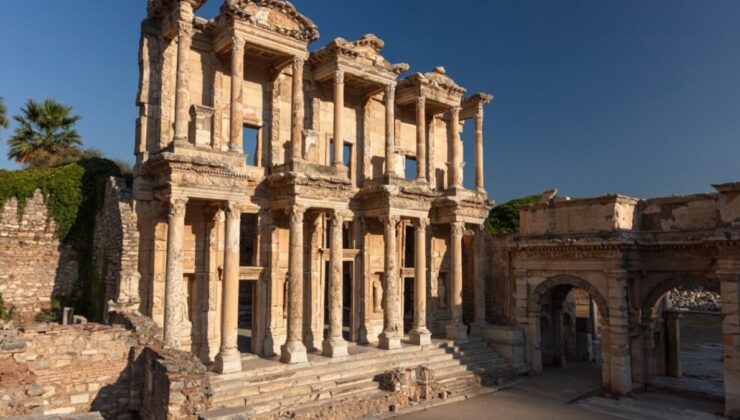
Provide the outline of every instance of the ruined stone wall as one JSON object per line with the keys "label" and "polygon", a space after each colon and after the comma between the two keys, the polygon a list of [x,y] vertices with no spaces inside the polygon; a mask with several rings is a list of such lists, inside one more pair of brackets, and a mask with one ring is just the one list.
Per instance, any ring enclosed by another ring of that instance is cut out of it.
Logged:
{"label": "ruined stone wall", "polygon": [[512,305],[514,286],[510,256],[508,245],[513,235],[486,235],[485,242],[487,257],[485,261],[486,289],[486,318],[489,323],[509,325],[513,322]]}
{"label": "ruined stone wall", "polygon": [[106,417],[129,412],[129,373],[127,369],[129,352],[135,342],[131,332],[122,327],[96,324],[72,325],[37,324],[17,329],[0,330],[0,416],[58,414],[93,411],[99,411]]}
{"label": "ruined stone wall", "polygon": [[14,198],[9,199],[4,205],[0,214],[0,288],[6,308],[14,308],[14,315],[19,319],[31,321],[38,312],[50,309],[52,296],[71,294],[73,286],[77,280],[78,262],[77,255],[71,247],[63,244],[55,237],[56,223],[50,219],[41,192],[37,190],[32,198],[28,198],[20,218],[18,210],[18,201]]}

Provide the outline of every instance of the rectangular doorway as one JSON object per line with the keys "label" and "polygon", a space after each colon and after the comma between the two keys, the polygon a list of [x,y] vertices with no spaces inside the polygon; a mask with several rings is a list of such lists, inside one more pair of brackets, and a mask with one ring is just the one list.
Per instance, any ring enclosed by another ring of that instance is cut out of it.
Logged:
{"label": "rectangular doorway", "polygon": [[412,327],[414,318],[414,277],[404,277],[403,300],[403,330],[404,334],[408,334]]}
{"label": "rectangular doorway", "polygon": [[242,280],[239,284],[238,322],[238,331],[237,344],[238,348],[241,353],[250,353],[253,351],[252,346],[254,312],[256,293],[256,281]]}

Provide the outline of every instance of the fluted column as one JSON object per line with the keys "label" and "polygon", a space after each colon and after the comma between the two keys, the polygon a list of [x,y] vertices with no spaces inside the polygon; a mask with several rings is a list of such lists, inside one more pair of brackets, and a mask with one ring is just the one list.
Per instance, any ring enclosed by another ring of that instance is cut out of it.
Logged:
{"label": "fluted column", "polygon": [[330,233],[331,237],[330,250],[330,272],[328,296],[329,318],[329,332],[328,336],[322,343],[323,355],[331,357],[336,357],[347,356],[347,344],[342,335],[342,310],[343,288],[342,267],[343,263],[342,258],[343,254],[342,241],[342,237],[343,219],[341,213],[335,211],[333,218],[331,220]]}
{"label": "fluted column", "polygon": [[385,126],[385,175],[395,174],[395,93],[396,83],[395,82],[385,87],[386,128]]}
{"label": "fluted column", "polygon": [[475,148],[475,180],[476,192],[485,193],[483,163],[483,106],[482,104],[478,106],[478,110],[475,116],[475,134],[474,138]]}
{"label": "fluted column", "polygon": [[419,96],[416,103],[416,158],[417,180],[422,181],[427,181],[426,156],[426,130],[425,97]]}
{"label": "fluted column", "polygon": [[430,222],[426,219],[420,219],[416,221],[415,232],[415,262],[414,267],[415,271],[414,294],[414,323],[412,329],[409,334],[410,340],[413,344],[426,345],[431,344],[431,334],[426,325],[426,319],[427,315],[426,310],[427,289],[426,260],[426,247],[427,229]]}
{"label": "fluted column", "polygon": [[344,141],[343,124],[344,96],[344,71],[340,70],[335,71],[334,86],[334,119],[333,134],[334,138],[333,149],[333,160],[332,165],[335,167],[339,167],[343,166],[343,139]]}
{"label": "fluted column", "polygon": [[176,84],[175,103],[174,142],[188,142],[188,135],[189,109],[190,104],[189,91],[190,70],[189,59],[189,54],[192,42],[192,22],[180,21],[178,24]]}
{"label": "fluted column", "polygon": [[292,67],[293,74],[292,79],[292,110],[291,131],[292,159],[297,160],[303,159],[302,152],[302,144],[304,117],[304,104],[303,83],[304,61],[301,57],[294,57]]}
{"label": "fluted column", "polygon": [[226,208],[225,234],[224,267],[222,291],[221,334],[220,350],[216,358],[216,370],[221,373],[241,371],[241,357],[237,346],[238,324],[239,274],[240,233],[241,211],[238,204],[229,202]]}
{"label": "fluted column", "polygon": [[164,336],[165,345],[171,348],[180,349],[182,334],[181,328],[184,314],[183,274],[182,252],[184,224],[187,200],[180,198],[174,198],[169,204],[167,246],[166,275],[165,281]]}
{"label": "fluted column", "polygon": [[306,348],[302,341],[303,287],[303,222],[305,209],[295,205],[291,210],[290,217],[289,262],[288,295],[288,313],[287,338],[286,342],[281,348],[281,361],[288,363],[298,363],[307,361],[307,355]]}
{"label": "fluted column", "polygon": [[242,87],[244,75],[244,50],[245,40],[233,36],[232,41],[231,70],[230,117],[230,126],[229,149],[234,152],[243,153],[243,131],[244,127],[243,120],[243,91]]}
{"label": "fluted column", "polygon": [[385,247],[384,264],[385,286],[383,289],[383,301],[384,323],[383,330],[379,337],[379,347],[385,349],[393,349],[401,347],[401,331],[399,323],[399,293],[396,244],[396,227],[400,220],[399,216],[391,215],[382,219],[384,226],[384,237]]}
{"label": "fluted column", "polygon": [[460,128],[459,119],[460,107],[453,107],[450,112],[451,146],[450,144],[451,156],[450,168],[451,176],[451,187],[456,188],[462,188],[462,143],[460,137]]}
{"label": "fluted column", "polygon": [[467,340],[467,328],[462,321],[462,268],[463,264],[462,257],[462,242],[464,226],[464,222],[453,222],[451,225],[451,270],[452,276],[450,284],[451,302],[450,306],[452,318],[450,323],[447,327],[447,338],[461,342]]}
{"label": "fluted column", "polygon": [[485,225],[479,225],[475,233],[474,264],[474,321],[471,327],[471,332],[476,335],[481,335],[486,324],[486,301],[485,278],[485,266],[486,262],[485,253]]}

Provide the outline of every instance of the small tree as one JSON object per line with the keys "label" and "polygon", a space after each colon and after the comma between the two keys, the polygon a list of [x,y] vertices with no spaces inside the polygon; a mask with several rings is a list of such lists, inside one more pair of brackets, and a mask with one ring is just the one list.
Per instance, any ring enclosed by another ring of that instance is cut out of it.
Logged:
{"label": "small tree", "polygon": [[495,207],[491,210],[486,221],[487,230],[491,233],[519,233],[520,224],[518,206],[523,205],[537,203],[540,199],[541,195],[531,195],[506,202]]}
{"label": "small tree", "polygon": [[72,107],[47,98],[41,104],[30,98],[25,107],[21,108],[21,115],[17,115],[13,118],[19,123],[13,136],[8,139],[8,157],[31,167],[46,166],[60,163],[65,155],[74,154],[82,143],[78,132],[73,128],[75,123],[82,117],[71,114]]}

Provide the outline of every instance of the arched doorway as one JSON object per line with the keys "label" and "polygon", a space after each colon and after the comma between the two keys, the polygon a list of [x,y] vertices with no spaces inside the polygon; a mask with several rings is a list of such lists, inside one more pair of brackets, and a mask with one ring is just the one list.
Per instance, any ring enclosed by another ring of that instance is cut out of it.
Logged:
{"label": "arched doorway", "polygon": [[643,315],[644,363],[644,379],[649,386],[663,383],[678,387],[699,385],[706,389],[716,388],[720,394],[724,379],[721,302],[719,281],[700,277],[684,276],[663,281],[653,288],[645,299],[642,310]]}
{"label": "arched doorway", "polygon": [[539,284],[529,296],[530,334],[533,339],[530,355],[533,370],[538,373],[547,368],[577,367],[590,371],[595,375],[600,375],[603,347],[601,343],[601,331],[605,331],[608,319],[606,301],[600,292],[589,282],[579,277],[561,275],[550,278]]}

